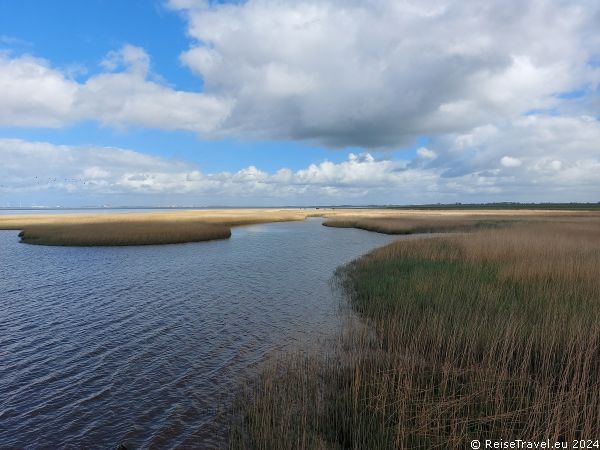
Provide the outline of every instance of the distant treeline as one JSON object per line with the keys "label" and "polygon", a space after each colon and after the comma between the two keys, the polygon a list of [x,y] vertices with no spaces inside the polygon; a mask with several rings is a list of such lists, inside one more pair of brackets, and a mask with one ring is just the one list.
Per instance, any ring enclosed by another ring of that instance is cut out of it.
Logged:
{"label": "distant treeline", "polygon": [[445,204],[412,205],[400,206],[384,206],[384,208],[399,209],[437,210],[447,210],[458,209],[462,210],[469,209],[526,209],[549,210],[600,210],[600,202],[596,203],[526,203],[504,202],[498,203],[473,203],[467,204],[463,203]]}

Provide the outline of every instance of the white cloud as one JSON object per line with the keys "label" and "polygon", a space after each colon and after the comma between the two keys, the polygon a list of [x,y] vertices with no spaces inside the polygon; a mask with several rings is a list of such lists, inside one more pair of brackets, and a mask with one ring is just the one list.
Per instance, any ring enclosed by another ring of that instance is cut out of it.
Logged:
{"label": "white cloud", "polygon": [[483,125],[517,117],[530,110],[561,107],[557,94],[599,81],[599,72],[588,63],[597,48],[600,4],[585,0],[570,2],[551,0],[497,0],[485,2],[454,0],[397,1],[379,0],[373,2],[332,0],[251,0],[242,3],[209,5],[207,1],[171,0],[170,7],[184,12],[188,20],[188,33],[196,41],[180,59],[203,79],[207,92],[219,92],[234,100],[231,113],[217,132],[270,138],[311,139],[332,146],[394,147],[410,141],[414,136],[464,131]]}
{"label": "white cloud", "polygon": [[600,179],[598,169],[600,165],[600,122],[582,117],[526,116],[493,128],[480,128],[468,133],[447,135],[434,140],[430,145],[437,150],[439,157],[424,167],[442,169],[441,176],[464,184],[465,177],[477,176],[486,179],[508,198],[546,198],[551,201],[553,195],[566,201],[586,199],[600,201]]}
{"label": "white cloud", "polygon": [[533,162],[543,160],[571,162],[580,160],[600,158],[600,121],[590,120],[586,116],[572,117],[550,116],[524,116],[500,125],[479,127],[466,133],[452,133],[434,139],[432,145],[440,156],[436,164],[441,163],[468,171],[483,170],[497,167],[499,161],[504,161],[503,166],[527,168]]}
{"label": "white cloud", "polygon": [[32,126],[55,127],[62,125],[71,119],[75,105],[78,88],[76,83],[66,78],[61,72],[51,68],[47,61],[29,56],[24,56],[13,59],[0,53],[0,126]]}
{"label": "white cloud", "polygon": [[420,147],[422,148],[417,149],[417,156],[423,159],[428,160],[435,160],[437,157],[437,153],[431,150],[424,147]]}
{"label": "white cloud", "polygon": [[[84,120],[94,120],[114,126],[135,125],[154,128],[192,130],[210,137],[229,136],[274,139],[309,139],[329,146],[396,147],[413,141],[415,136],[462,132],[516,118],[529,110],[568,109],[574,104],[557,97],[558,93],[599,85],[600,69],[589,62],[598,57],[600,4],[591,0],[564,1],[560,0],[494,0],[483,3],[475,0],[371,1],[321,0],[250,0],[238,3],[215,3],[204,0],[170,0],[169,6],[185,15],[192,44],[180,59],[203,80],[203,92],[178,91],[153,79],[150,58],[141,48],[129,45],[108,54],[102,63],[105,72],[78,83],[48,62],[29,56],[12,57],[6,53],[0,57],[0,124],[11,126],[58,126]],[[594,102],[587,98],[585,108],[593,108]]]}
{"label": "white cloud", "polygon": [[[86,77],[81,67],[61,69],[38,57],[0,53],[0,126],[61,127],[89,119],[113,127],[135,126],[196,132],[207,138],[230,137],[313,141],[324,146],[362,148],[343,162],[322,161],[295,171],[285,167],[271,174],[254,165],[234,173],[206,174],[190,163],[177,163],[122,150],[97,148],[90,150],[2,140],[2,182],[5,190],[36,190],[24,173],[28,160],[45,176],[64,179],[54,187],[75,192],[201,195],[220,197],[352,198],[380,203],[502,199],[588,200],[600,197],[598,170],[600,155],[600,65],[589,61],[598,61],[600,44],[600,4],[592,0],[489,0],[403,0],[254,0],[222,4],[205,0],[169,0],[169,5],[186,17],[190,46],[179,58],[202,80],[203,92],[180,91],[168,85],[152,72],[152,59],[143,49],[129,45],[108,54],[102,62],[102,72]],[[427,147],[417,149],[413,161],[374,157],[379,149],[395,149],[414,142],[417,136],[428,136]],[[584,89],[585,95],[575,98],[558,94]],[[63,180],[77,177],[88,180],[84,187]]]}
{"label": "white cloud", "polygon": [[503,156],[500,161],[503,167],[518,167],[522,165],[522,161],[520,159],[509,156]]}
{"label": "white cloud", "polygon": [[226,172],[205,174],[194,164],[163,159],[124,149],[95,147],[82,148],[10,139],[0,139],[0,156],[4,163],[0,171],[0,177],[3,181],[2,190],[7,194],[53,191],[58,194],[75,191],[89,195],[98,194],[148,194],[215,195],[221,198],[234,198],[261,195],[269,197],[293,196],[299,194],[328,195],[333,192],[353,196],[357,189],[364,191],[364,187],[382,188],[387,183],[396,184],[402,180],[410,180],[412,175],[395,171],[404,169],[406,162],[378,161],[369,153],[358,155],[350,154],[348,160],[337,164],[325,161],[294,172],[286,167],[270,174],[251,165],[234,173]]}
{"label": "white cloud", "polygon": [[118,51],[110,51],[101,63],[102,67],[109,71],[114,71],[119,68],[124,68],[134,72],[139,72],[144,78],[146,75],[150,67],[150,59],[147,53],[141,48],[130,45],[125,45]]}
{"label": "white cloud", "polygon": [[58,69],[52,68],[49,62],[26,55],[14,58],[0,54],[0,126],[18,126],[59,127],[83,120],[95,120],[101,123],[121,127],[132,125],[163,129],[178,129],[205,132],[218,128],[229,112],[230,102],[221,97],[200,93],[178,91],[158,82],[149,80],[150,59],[143,49],[127,45],[120,50],[109,54],[102,64],[107,71],[89,78],[83,83],[79,83],[69,77]]}
{"label": "white cloud", "polygon": [[[156,204],[165,199],[181,204],[293,204],[372,203],[389,204],[465,201],[598,201],[600,197],[600,159],[596,147],[580,147],[580,152],[565,156],[561,147],[582,136],[600,143],[600,123],[553,118],[544,120],[528,118],[501,129],[501,139],[491,133],[486,140],[480,136],[474,139],[478,148],[465,147],[463,136],[457,135],[443,142],[431,142],[432,147],[443,144],[445,151],[420,149],[413,160],[378,159],[371,153],[351,154],[342,162],[322,161],[298,170],[283,167],[271,173],[252,165],[235,172],[205,173],[195,164],[156,157],[129,150],[97,147],[82,148],[0,138],[0,159],[4,162],[0,168],[0,196],[6,199],[42,197],[56,199],[51,204],[77,199],[80,205],[83,198],[88,204],[94,199],[117,198],[119,203]],[[519,159],[507,155],[507,149],[515,149],[515,143],[523,140],[524,135],[537,144],[536,150]],[[452,142],[462,145],[460,157],[453,154]]]}

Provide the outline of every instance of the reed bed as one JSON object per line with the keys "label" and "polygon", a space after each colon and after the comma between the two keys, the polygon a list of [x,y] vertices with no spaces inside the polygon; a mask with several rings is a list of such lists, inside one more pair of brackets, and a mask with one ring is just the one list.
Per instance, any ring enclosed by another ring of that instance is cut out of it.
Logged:
{"label": "reed bed", "polygon": [[42,245],[71,246],[117,246],[171,244],[230,238],[231,234],[230,227],[223,225],[188,221],[182,222],[160,221],[145,222],[128,221],[126,222],[111,222],[31,225],[24,228],[19,235],[23,243]]}
{"label": "reed bed", "polygon": [[600,438],[600,222],[597,218],[557,222],[543,221],[420,240],[400,240],[360,258],[339,271],[340,284],[347,290],[351,307],[363,320],[363,327],[349,327],[329,354],[294,355],[276,360],[241,395],[231,433],[231,448],[280,449],[467,449],[472,439],[551,441]]}
{"label": "reed bed", "polygon": [[0,217],[0,229],[22,230],[20,236],[23,243],[43,245],[76,246],[113,246],[170,244],[230,238],[231,234],[231,227],[271,222],[303,220],[307,214],[299,210],[250,210],[187,211],[148,213],[38,215]]}
{"label": "reed bed", "polygon": [[[207,225],[201,231],[198,224],[211,224],[228,227],[274,222],[303,220],[309,217],[328,217],[327,226],[354,226],[375,231],[401,233],[408,227],[409,232],[424,232],[428,222],[438,231],[466,230],[472,228],[473,221],[491,224],[499,221],[508,211],[420,211],[385,209],[303,208],[249,208],[247,209],[188,210],[135,213],[119,213],[8,215],[0,216],[0,230],[24,230],[24,242],[34,242],[47,245],[135,245],[139,242],[156,243],[180,243],[186,236],[193,240],[204,240],[222,238],[225,231],[217,232]],[[537,217],[549,213],[545,211],[512,211],[512,215],[525,218]],[[569,217],[583,213],[575,211],[555,211],[553,215]],[[143,235],[137,238],[133,230],[138,230]],[[78,237],[68,237],[76,230]],[[172,230],[168,232],[169,224],[174,224]],[[92,236],[98,236],[97,241]]]}
{"label": "reed bed", "polygon": [[221,210],[181,210],[177,211],[110,213],[43,214],[15,215],[0,215],[0,230],[18,230],[30,225],[53,224],[107,223],[138,222],[168,221],[172,222],[181,221],[198,221],[208,223],[216,223],[230,226],[283,221],[304,220],[310,212],[299,209],[225,209]]}
{"label": "reed bed", "polygon": [[525,210],[514,211],[502,210],[481,210],[477,211],[467,210],[434,211],[418,210],[402,210],[379,208],[364,209],[354,208],[250,208],[244,209],[185,210],[153,212],[103,213],[46,214],[0,215],[0,230],[19,230],[28,225],[49,224],[104,222],[141,221],[165,221],[194,220],[203,222],[227,224],[231,226],[256,223],[299,220],[303,220],[309,217],[322,217],[330,219],[347,219],[347,220],[388,218],[393,219],[422,219],[467,218],[472,219],[483,218],[492,219],[500,217],[542,217],[546,216],[559,217],[589,217],[592,213],[584,213],[577,211],[547,211]]}
{"label": "reed bed", "polygon": [[501,226],[516,220],[513,218],[493,217],[473,218],[458,216],[431,216],[429,217],[382,217],[374,218],[370,217],[356,218],[349,217],[345,218],[335,218],[329,219],[323,222],[323,226],[342,228],[355,228],[387,234],[404,234],[437,233],[466,232],[480,228]]}

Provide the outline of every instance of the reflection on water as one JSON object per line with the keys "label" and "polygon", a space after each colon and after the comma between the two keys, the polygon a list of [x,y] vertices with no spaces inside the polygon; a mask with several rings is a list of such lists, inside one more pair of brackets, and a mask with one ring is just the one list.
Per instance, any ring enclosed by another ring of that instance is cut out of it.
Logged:
{"label": "reflection on water", "polygon": [[0,231],[0,447],[57,448],[109,448],[119,442],[128,442],[134,447],[184,448],[221,446],[224,438],[212,425],[218,406],[226,404],[240,378],[271,351],[329,334],[337,323],[337,300],[329,282],[336,267],[393,238],[358,230],[324,228],[318,219],[235,228],[231,240],[178,245],[110,248],[43,247],[18,244],[17,231]]}

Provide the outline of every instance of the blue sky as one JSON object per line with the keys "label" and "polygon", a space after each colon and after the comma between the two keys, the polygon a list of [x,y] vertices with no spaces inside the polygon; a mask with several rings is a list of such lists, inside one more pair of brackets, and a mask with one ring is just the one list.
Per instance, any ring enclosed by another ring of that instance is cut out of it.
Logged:
{"label": "blue sky", "polygon": [[91,72],[99,72],[99,64],[108,52],[129,43],[143,47],[152,55],[152,67],[178,88],[191,90],[200,88],[201,81],[180,65],[178,55],[188,47],[188,39],[185,33],[183,16],[166,8],[164,2],[152,0],[88,0],[81,2],[70,0],[57,0],[49,2],[41,2],[37,0],[0,1],[0,27],[3,36],[19,40],[13,45],[6,46],[17,52],[33,53],[48,59],[58,66],[66,67],[81,65]]}
{"label": "blue sky", "polygon": [[[405,3],[402,7],[391,0],[376,3],[333,0],[210,2],[199,0],[58,0],[50,2],[0,0],[0,147],[6,163],[0,171],[0,206],[17,203],[62,205],[119,204],[161,205],[166,204],[338,204],[502,201],[600,201],[599,180],[593,175],[599,163],[598,38],[597,5],[586,0],[569,5],[549,0],[538,0],[536,8],[496,1],[475,13],[459,1]],[[31,184],[34,177],[64,180],[50,185]],[[505,15],[514,13],[527,20],[513,21]],[[85,179],[80,185],[67,180]]]}
{"label": "blue sky", "polygon": [[[5,42],[0,42],[0,47],[9,50],[14,54],[25,53],[43,57],[59,67],[86,71],[81,75],[75,74],[75,78],[86,78],[101,71],[100,64],[108,52],[127,44],[143,47],[151,56],[152,71],[177,90],[202,91],[202,81],[179,62],[179,55],[189,46],[190,38],[185,34],[185,16],[167,8],[163,1],[151,0],[91,0],[83,2],[68,0],[41,2],[34,0],[23,0],[18,2],[0,1],[0,29]],[[251,165],[271,171],[284,167],[299,169],[313,162],[327,159],[338,162],[345,160],[349,152],[357,149],[332,151],[317,145],[285,141],[261,141],[232,139],[202,140],[195,132],[167,131],[139,128],[117,129],[105,127],[93,122],[89,122],[55,130],[6,128],[1,131],[2,136],[70,145],[94,145],[119,147],[139,150],[150,154],[197,162],[202,169],[209,171],[236,171]],[[408,146],[403,154],[414,155],[415,146]]]}

